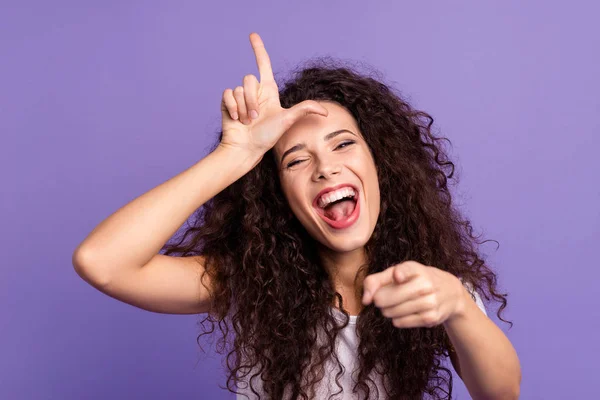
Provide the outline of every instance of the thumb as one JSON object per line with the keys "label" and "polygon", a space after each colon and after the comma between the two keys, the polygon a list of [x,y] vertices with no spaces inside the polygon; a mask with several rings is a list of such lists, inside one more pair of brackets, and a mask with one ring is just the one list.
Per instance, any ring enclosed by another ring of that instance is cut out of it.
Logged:
{"label": "thumb", "polygon": [[327,117],[328,115],[328,110],[323,106],[314,100],[307,100],[293,106],[285,111],[283,116],[282,123],[284,130],[288,129],[296,122],[300,119],[311,114],[315,114]]}

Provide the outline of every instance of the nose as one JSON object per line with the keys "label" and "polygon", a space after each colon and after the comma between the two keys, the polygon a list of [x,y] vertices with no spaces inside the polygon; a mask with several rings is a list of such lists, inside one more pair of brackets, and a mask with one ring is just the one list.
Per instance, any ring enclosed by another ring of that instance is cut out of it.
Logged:
{"label": "nose", "polygon": [[317,181],[322,178],[326,178],[328,179],[335,175],[339,174],[341,170],[341,167],[339,163],[335,161],[331,161],[327,162],[324,159],[318,162],[313,175],[313,180]]}

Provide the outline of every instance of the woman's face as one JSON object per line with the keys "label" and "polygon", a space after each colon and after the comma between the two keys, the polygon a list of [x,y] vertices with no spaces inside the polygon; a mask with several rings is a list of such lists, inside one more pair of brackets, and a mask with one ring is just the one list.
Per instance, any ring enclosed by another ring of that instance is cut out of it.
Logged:
{"label": "woman's face", "polygon": [[[365,142],[354,118],[346,109],[337,103],[319,101],[329,112],[327,117],[311,114],[298,121],[283,135],[273,148],[279,171],[279,177],[283,191],[293,213],[313,238],[332,250],[338,252],[348,252],[364,246],[374,231],[380,208],[380,195],[376,167],[368,146]],[[339,187],[339,191],[331,191],[328,195],[320,196],[323,190]],[[354,197],[354,199],[337,199],[342,196]]]}

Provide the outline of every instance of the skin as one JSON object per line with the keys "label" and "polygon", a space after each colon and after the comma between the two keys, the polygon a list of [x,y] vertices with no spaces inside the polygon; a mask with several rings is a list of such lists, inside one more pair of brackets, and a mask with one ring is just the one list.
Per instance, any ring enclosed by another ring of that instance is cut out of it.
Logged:
{"label": "skin", "polygon": [[[223,114],[223,136],[221,147],[247,154],[255,166],[268,149],[273,148],[283,192],[294,214],[318,244],[320,257],[336,288],[342,295],[347,310],[356,316],[362,307],[373,303],[400,329],[443,325],[456,351],[451,355],[452,363],[474,399],[516,399],[519,395],[521,377],[520,364],[515,350],[506,336],[477,306],[458,278],[434,266],[426,266],[414,261],[403,262],[367,277],[357,276],[358,269],[365,261],[364,246],[372,235],[379,215],[380,195],[375,163],[352,115],[340,105],[332,102],[305,101],[289,109],[281,107],[269,57],[259,35],[253,32],[250,37],[261,79],[248,74],[244,79],[244,86],[224,91],[221,109]],[[358,220],[352,227],[342,230],[333,229],[323,221],[312,207],[313,198],[323,189],[341,183],[352,183],[358,187],[361,212]],[[324,136],[340,129],[347,129],[355,134],[345,132],[328,141],[323,141]],[[284,152],[301,141],[306,147],[283,158]],[[364,286],[365,295],[361,300],[356,297],[357,289]],[[354,140],[354,144],[338,147],[349,140]],[[295,161],[301,162],[290,166]]]}
{"label": "skin", "polygon": [[[341,105],[331,102],[319,102],[329,111],[327,116],[312,114],[296,122],[274,146],[274,156],[279,167],[279,177],[284,194],[294,214],[313,238],[317,241],[321,259],[344,302],[346,309],[353,315],[358,315],[362,307],[372,303],[398,328],[432,327],[443,324],[456,351],[451,354],[451,362],[474,399],[518,399],[521,376],[518,358],[512,344],[499,328],[479,309],[462,283],[457,277],[434,266],[427,266],[414,261],[407,261],[388,268],[384,271],[355,279],[359,268],[365,261],[364,246],[373,232],[380,212],[380,195],[375,162],[352,115]],[[361,213],[357,222],[348,228],[340,230],[332,228],[317,214],[312,205],[313,199],[322,189],[341,183],[353,183],[358,187]],[[341,129],[347,129],[355,134],[344,132],[325,142],[325,135]],[[282,159],[283,154],[298,143],[305,143],[305,148],[289,153]],[[365,292],[361,300],[357,299],[358,289],[364,286]],[[356,142],[347,146],[349,139]]]}
{"label": "skin", "polygon": [[[327,116],[312,114],[297,121],[280,139],[274,146],[274,154],[279,170],[279,177],[283,191],[292,211],[311,236],[317,241],[321,260],[336,288],[342,295],[346,308],[356,316],[362,307],[357,294],[362,286],[362,279],[355,280],[359,267],[365,263],[364,247],[374,231],[380,209],[380,195],[376,166],[370,150],[361,133],[354,118],[349,111],[337,103],[321,101],[319,103],[329,111]],[[360,214],[358,219],[351,227],[344,229],[335,229],[328,225],[317,213],[312,204],[315,197],[322,189],[340,184],[341,183],[352,183],[359,189]],[[306,147],[288,154],[281,158],[286,151],[299,143],[305,143]],[[325,141],[324,137],[328,134],[343,129],[349,130]]]}
{"label": "skin", "polygon": [[384,316],[391,319],[394,326],[401,328],[432,327],[438,325],[443,325],[455,350],[450,356],[453,366],[467,387],[473,399],[518,399],[520,390],[521,370],[517,353],[507,337],[478,307],[460,280],[454,276],[436,267],[424,265],[414,261],[408,261],[390,267],[381,272],[369,275],[364,281],[365,292],[362,300],[365,305],[372,303],[379,308]]}

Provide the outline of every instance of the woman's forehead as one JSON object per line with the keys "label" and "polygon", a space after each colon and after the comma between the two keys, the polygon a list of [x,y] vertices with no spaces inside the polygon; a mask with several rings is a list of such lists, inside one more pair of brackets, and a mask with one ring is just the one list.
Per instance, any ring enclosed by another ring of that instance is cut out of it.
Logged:
{"label": "woman's forehead", "polygon": [[315,114],[308,115],[299,120],[289,129],[285,132],[276,144],[274,149],[277,154],[281,154],[286,148],[294,145],[299,142],[313,138],[318,138],[340,129],[347,129],[358,134],[358,128],[355,120],[351,114],[343,107],[336,103],[328,102],[320,102],[329,112],[327,117]]}

